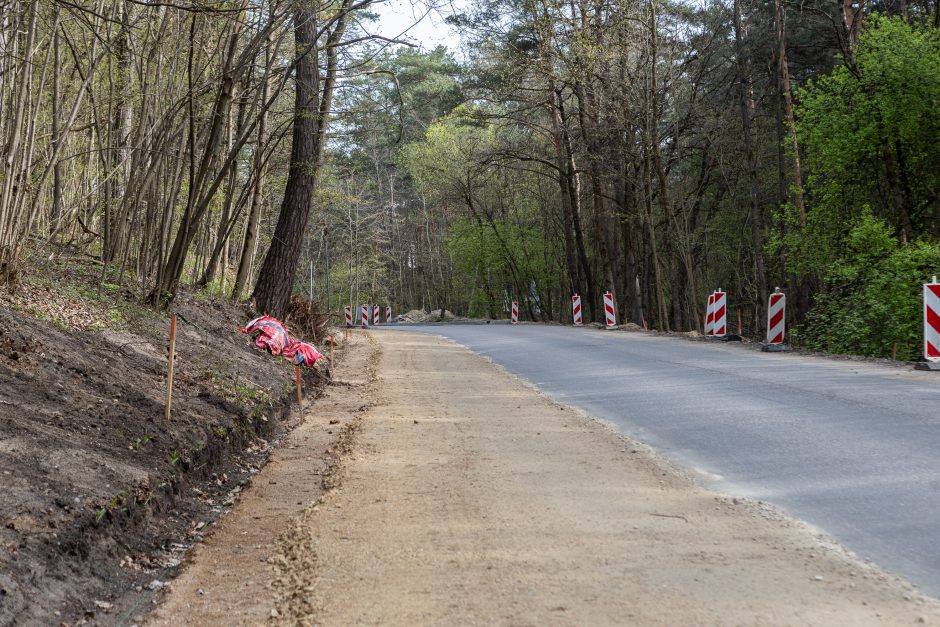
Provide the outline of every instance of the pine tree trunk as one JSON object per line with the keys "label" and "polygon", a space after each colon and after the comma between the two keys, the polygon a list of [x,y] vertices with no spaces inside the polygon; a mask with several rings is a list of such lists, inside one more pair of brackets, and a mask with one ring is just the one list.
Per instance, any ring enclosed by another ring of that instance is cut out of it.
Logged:
{"label": "pine tree trunk", "polygon": [[300,56],[296,66],[295,111],[289,172],[282,204],[272,243],[264,259],[254,291],[255,307],[259,312],[280,316],[284,314],[293,285],[295,271],[315,189],[317,169],[314,165],[318,124],[319,73],[317,67],[318,52],[316,48],[317,23],[315,10],[301,5],[294,9],[294,26],[295,46]]}
{"label": "pine tree trunk", "polygon": [[794,108],[787,55],[785,23],[785,14],[782,0],[775,0],[775,23],[777,35],[778,53],[778,81],[783,103],[783,111],[786,122],[786,130],[791,140],[791,149],[793,153],[794,203],[797,209],[800,227],[806,226],[806,213],[803,189],[803,182],[801,162],[795,120]]}
{"label": "pine tree trunk", "polygon": [[577,255],[575,247],[573,207],[568,193],[569,187],[567,161],[563,145],[562,132],[562,126],[563,122],[557,104],[562,98],[561,94],[550,82],[549,89],[553,99],[551,103],[552,121],[552,132],[557,164],[557,179],[560,189],[559,197],[561,201],[562,208],[566,267],[567,267],[569,288],[572,294],[580,293],[580,286]]}
{"label": "pine tree trunk", "polygon": [[284,197],[272,242],[263,262],[253,294],[257,311],[279,316],[284,315],[293,287],[295,270],[300,256],[304,235],[319,174],[338,65],[339,46],[351,11],[352,0],[345,0],[339,9],[335,24],[324,46],[326,57],[326,69],[321,91],[317,42],[317,9],[309,3],[298,1],[294,9],[294,25],[295,47],[299,56],[296,68],[295,110],[290,167]]}

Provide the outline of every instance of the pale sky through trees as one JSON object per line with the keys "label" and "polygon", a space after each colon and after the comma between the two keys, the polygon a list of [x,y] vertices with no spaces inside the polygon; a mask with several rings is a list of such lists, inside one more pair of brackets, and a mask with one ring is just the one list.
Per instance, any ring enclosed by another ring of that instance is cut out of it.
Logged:
{"label": "pale sky through trees", "polygon": [[407,0],[390,0],[374,6],[379,16],[377,27],[378,34],[388,37],[399,37],[411,40],[427,50],[431,50],[438,45],[444,45],[455,52],[459,46],[459,36],[455,29],[444,22],[445,17],[459,10],[464,3],[460,0],[440,3],[438,7],[428,12],[428,2]]}

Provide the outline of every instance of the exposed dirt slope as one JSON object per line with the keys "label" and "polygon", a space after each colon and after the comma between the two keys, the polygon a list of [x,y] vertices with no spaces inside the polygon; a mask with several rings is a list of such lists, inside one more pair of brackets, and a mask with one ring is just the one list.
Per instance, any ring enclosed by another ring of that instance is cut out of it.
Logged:
{"label": "exposed dirt slope", "polygon": [[795,625],[940,624],[938,602],[918,595],[909,585],[864,564],[803,525],[762,504],[733,499],[702,489],[649,451],[571,409],[556,404],[478,356],[450,342],[420,334],[375,332],[383,348],[377,394],[345,467],[342,485],[296,519],[279,555],[278,612],[282,624],[349,624],[658,625],[751,624]]}
{"label": "exposed dirt slope", "polygon": [[[153,589],[174,572],[182,552],[264,460],[274,440],[285,430],[293,371],[290,365],[253,349],[247,337],[235,331],[247,318],[247,312],[229,305],[180,297],[175,309],[181,313],[173,419],[169,425],[163,420],[168,319],[119,297],[95,301],[95,287],[54,285],[25,290],[26,296],[0,305],[0,512],[0,624],[116,623],[149,604]],[[312,389],[322,384],[319,373],[310,373],[306,384]]]}
{"label": "exposed dirt slope", "polygon": [[152,625],[257,625],[270,618],[275,607],[271,585],[278,538],[284,536],[294,543],[299,540],[286,532],[292,518],[308,507],[333,485],[331,472],[338,457],[345,452],[369,403],[368,382],[376,347],[365,336],[356,332],[353,340],[344,350],[334,374],[334,380],[323,396],[305,412],[304,421],[287,435],[261,471],[242,494],[239,505],[210,528],[203,542],[195,547],[183,572],[171,585],[164,601],[147,622]]}

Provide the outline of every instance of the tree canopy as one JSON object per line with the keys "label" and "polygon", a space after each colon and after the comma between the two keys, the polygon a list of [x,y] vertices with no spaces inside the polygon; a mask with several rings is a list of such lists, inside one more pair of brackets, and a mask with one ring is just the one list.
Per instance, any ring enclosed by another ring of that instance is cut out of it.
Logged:
{"label": "tree canopy", "polygon": [[388,302],[397,310],[446,308],[463,315],[501,317],[515,299],[528,319],[569,321],[571,294],[582,294],[587,320],[597,319],[601,292],[613,292],[620,319],[666,331],[701,330],[706,295],[719,286],[730,294],[733,323],[753,338],[761,336],[768,293],[777,285],[790,293],[789,321],[797,343],[837,351],[911,356],[917,353],[916,285],[940,271],[940,4],[926,0],[893,4],[842,3],[732,0],[706,4],[675,0],[476,0],[448,19],[461,31],[461,49],[428,49],[377,35],[373,2],[277,0],[149,5],[127,0],[48,2],[20,0],[0,6],[0,128],[5,149],[0,182],[0,272],[12,287],[20,282],[24,259],[80,253],[101,262],[103,280],[127,284],[145,301],[168,307],[182,285],[242,298],[252,292],[256,308],[278,312],[294,290],[336,314],[344,303]]}

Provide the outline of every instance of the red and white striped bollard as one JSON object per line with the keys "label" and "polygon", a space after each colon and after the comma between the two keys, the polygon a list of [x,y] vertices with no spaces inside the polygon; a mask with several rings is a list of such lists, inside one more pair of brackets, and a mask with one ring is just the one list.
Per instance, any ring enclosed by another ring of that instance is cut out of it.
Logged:
{"label": "red and white striped bollard", "polygon": [[511,321],[510,319],[511,324],[518,324],[519,318],[519,304],[517,301],[513,301],[511,305]]}
{"label": "red and white striped bollard", "polygon": [[380,309],[378,305],[373,305],[372,309],[373,317],[373,324],[377,326],[380,322]]}
{"label": "red and white striped bollard", "polygon": [[344,307],[344,311],[345,323],[346,327],[353,327],[353,321],[352,310],[351,306],[348,305]]}
{"label": "red and white striped bollard", "polygon": [[924,284],[923,298],[924,302],[924,356],[929,362],[940,363],[940,286],[937,282],[937,277],[933,276],[931,284]]}
{"label": "red and white striped bollard", "polygon": [[784,343],[785,331],[785,325],[786,297],[777,287],[775,292],[769,296],[768,307],[767,340],[767,345],[779,345]]}
{"label": "red and white striped bollard", "polygon": [[714,293],[713,316],[713,330],[711,335],[714,337],[723,337],[726,335],[727,317],[727,294],[722,292],[720,288]]}
{"label": "red and white striped bollard", "polygon": [[392,310],[391,306],[387,306],[386,309],[386,323],[390,323],[392,320]]}
{"label": "red and white striped bollard", "polygon": [[704,328],[704,336],[712,336],[714,329],[714,304],[715,294],[713,293],[709,295],[707,302],[706,314]]}
{"label": "red and white striped bollard", "polygon": [[583,326],[583,321],[581,299],[580,295],[576,294],[572,296],[573,322],[573,326]]}
{"label": "red and white striped bollard", "polygon": [[361,307],[361,324],[363,329],[369,328],[370,317],[369,306],[364,304]]}
{"label": "red and white striped bollard", "polygon": [[606,319],[606,329],[617,329],[616,319],[616,315],[614,301],[612,294],[609,292],[604,292],[604,304]]}

